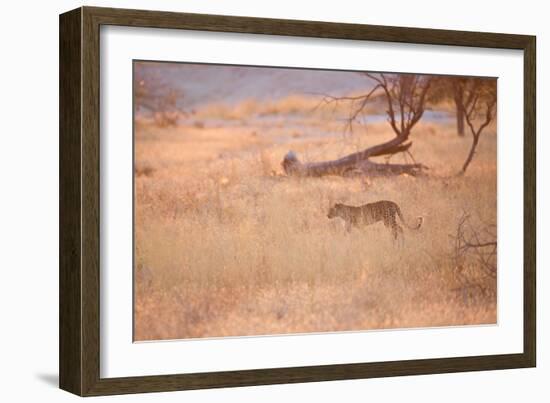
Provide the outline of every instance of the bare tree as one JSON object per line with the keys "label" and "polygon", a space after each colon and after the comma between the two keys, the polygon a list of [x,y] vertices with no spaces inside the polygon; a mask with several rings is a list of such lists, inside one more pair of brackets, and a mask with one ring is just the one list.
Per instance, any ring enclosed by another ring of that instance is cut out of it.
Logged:
{"label": "bare tree", "polygon": [[375,163],[370,158],[384,155],[390,156],[400,152],[408,152],[412,144],[409,139],[412,129],[421,118],[424,112],[428,92],[431,82],[431,76],[407,74],[363,73],[375,83],[374,87],[368,94],[356,97],[326,97],[324,101],[328,103],[344,100],[352,100],[352,110],[348,122],[349,126],[358,118],[374,95],[382,94],[386,101],[388,121],[395,135],[393,139],[381,144],[376,145],[359,152],[351,154],[336,160],[310,163],[301,163],[293,151],[287,153],[282,163],[283,168],[288,175],[314,176],[333,175],[345,175],[356,172],[369,175],[392,175],[406,173],[413,175],[418,174],[425,166],[417,163],[405,164]]}
{"label": "bare tree", "polygon": [[456,82],[463,95],[460,107],[462,111],[468,127],[472,136],[472,143],[467,157],[463,165],[460,173],[464,174],[472,160],[479,142],[482,132],[491,122],[495,117],[497,98],[496,85],[496,81],[492,80],[476,78],[468,78]]}

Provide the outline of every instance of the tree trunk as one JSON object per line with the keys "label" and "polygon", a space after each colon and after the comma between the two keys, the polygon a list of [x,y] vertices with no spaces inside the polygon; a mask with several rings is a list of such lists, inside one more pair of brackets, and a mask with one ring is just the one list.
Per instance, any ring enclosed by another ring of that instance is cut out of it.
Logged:
{"label": "tree trunk", "polygon": [[463,165],[461,172],[461,174],[464,174],[473,158],[479,140],[479,136],[474,136],[473,139],[471,147],[467,158]]}
{"label": "tree trunk", "polygon": [[455,87],[455,92],[454,96],[456,115],[457,130],[458,136],[463,137],[465,133],[465,118],[464,111],[462,106],[463,102],[463,94],[461,90]]}
{"label": "tree trunk", "polygon": [[456,112],[457,126],[457,132],[460,137],[464,137],[465,133],[464,131],[465,129],[465,125],[464,112],[461,107],[460,108],[457,104]]}

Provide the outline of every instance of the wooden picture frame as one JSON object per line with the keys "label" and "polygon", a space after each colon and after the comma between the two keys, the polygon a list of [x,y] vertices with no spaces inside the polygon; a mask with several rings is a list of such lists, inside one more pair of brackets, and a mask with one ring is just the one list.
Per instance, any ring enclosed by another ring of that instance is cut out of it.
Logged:
{"label": "wooden picture frame", "polygon": [[[60,338],[60,388],[78,395],[86,396],[272,384],[337,380],[532,367],[536,362],[536,143],[535,139],[536,83],[536,43],[535,36],[364,25],[164,12],[82,7],[60,15]],[[496,355],[281,368],[115,378],[100,378],[100,281],[99,272],[100,224],[99,119],[100,29],[101,25],[112,25],[210,31],[222,33],[244,33],[441,45],[523,50],[524,54],[524,258],[523,353]]]}

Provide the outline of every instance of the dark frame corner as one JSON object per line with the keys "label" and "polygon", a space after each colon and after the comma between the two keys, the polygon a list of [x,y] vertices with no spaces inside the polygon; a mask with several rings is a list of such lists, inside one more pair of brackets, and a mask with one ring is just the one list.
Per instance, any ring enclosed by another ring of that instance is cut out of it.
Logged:
{"label": "dark frame corner", "polygon": [[[60,337],[59,352],[61,389],[83,396],[287,383],[320,381],[532,367],[536,365],[536,73],[536,40],[533,36],[349,24],[307,21],[286,20],[86,7],[82,7],[60,15],[60,251],[59,300]],[[524,50],[524,336],[524,353],[516,354],[334,365],[120,378],[100,378],[99,312],[99,34],[101,25],[115,25],[311,37],[512,49]]]}

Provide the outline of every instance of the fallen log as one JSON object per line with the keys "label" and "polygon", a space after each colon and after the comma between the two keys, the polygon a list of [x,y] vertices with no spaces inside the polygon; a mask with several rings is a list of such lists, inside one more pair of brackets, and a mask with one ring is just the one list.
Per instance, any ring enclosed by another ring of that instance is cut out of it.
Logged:
{"label": "fallen log", "polygon": [[423,169],[427,169],[427,167],[419,163],[407,164],[377,163],[369,160],[372,157],[395,154],[395,153],[408,151],[412,144],[411,142],[405,142],[408,136],[399,136],[389,141],[343,157],[335,160],[316,162],[304,163],[299,160],[297,154],[293,151],[289,151],[285,156],[281,164],[286,174],[290,176],[302,176],[317,177],[330,175],[341,176],[365,175],[372,176],[385,176],[405,174],[415,176],[421,173]]}

